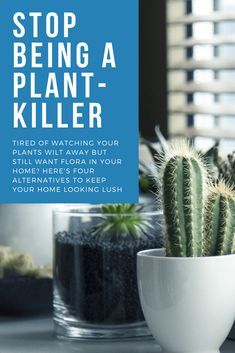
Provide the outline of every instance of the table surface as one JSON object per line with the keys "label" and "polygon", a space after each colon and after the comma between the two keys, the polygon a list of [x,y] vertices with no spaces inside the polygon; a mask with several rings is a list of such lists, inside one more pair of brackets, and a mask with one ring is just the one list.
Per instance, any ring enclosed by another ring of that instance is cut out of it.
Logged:
{"label": "table surface", "polygon": [[[0,319],[0,353],[76,353],[158,353],[162,352],[160,348],[155,341],[151,339],[145,340],[115,342],[93,341],[66,341],[56,339],[53,332],[53,323],[51,318],[44,318],[21,320],[15,320],[7,318]],[[235,353],[235,342],[227,340],[221,349],[221,353]]]}

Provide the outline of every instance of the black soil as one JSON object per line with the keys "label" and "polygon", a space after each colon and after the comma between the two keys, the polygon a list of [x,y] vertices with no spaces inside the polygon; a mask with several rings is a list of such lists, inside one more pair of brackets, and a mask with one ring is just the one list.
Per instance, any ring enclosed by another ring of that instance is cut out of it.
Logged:
{"label": "black soil", "polygon": [[140,304],[137,285],[136,266],[136,253],[141,250],[162,247],[161,229],[155,229],[155,235],[143,236],[141,239],[125,238],[113,241],[112,238],[101,239],[95,238],[87,234],[78,234],[63,232],[57,233],[55,237],[55,284],[61,298],[69,309],[71,315],[77,316],[77,319],[90,323],[117,324],[133,323],[144,319]]}

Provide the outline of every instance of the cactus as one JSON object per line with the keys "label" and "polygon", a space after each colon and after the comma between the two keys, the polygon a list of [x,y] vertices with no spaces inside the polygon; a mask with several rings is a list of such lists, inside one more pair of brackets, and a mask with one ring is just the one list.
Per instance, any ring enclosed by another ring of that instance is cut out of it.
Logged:
{"label": "cactus", "polygon": [[207,170],[205,163],[199,153],[185,141],[176,142],[164,157],[162,164],[162,196],[163,206],[166,228],[165,232],[166,240],[166,248],[167,256],[180,256],[193,257],[202,255],[202,237],[204,205],[205,192],[208,179]]}
{"label": "cactus", "polygon": [[235,253],[235,193],[232,189],[224,180],[220,180],[217,185],[211,186],[206,204],[205,223],[204,229],[203,246],[203,256],[218,255],[225,255]]}

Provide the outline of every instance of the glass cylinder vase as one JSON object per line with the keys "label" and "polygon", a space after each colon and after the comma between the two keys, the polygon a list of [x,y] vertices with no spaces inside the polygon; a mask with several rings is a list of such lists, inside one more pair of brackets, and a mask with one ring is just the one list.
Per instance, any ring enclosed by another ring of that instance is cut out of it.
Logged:
{"label": "glass cylinder vase", "polygon": [[58,337],[76,339],[104,338],[109,339],[138,337],[151,335],[144,320],[138,294],[136,271],[136,252],[146,249],[162,247],[162,213],[153,206],[133,205],[72,205],[54,209],[54,316],[55,330]]}

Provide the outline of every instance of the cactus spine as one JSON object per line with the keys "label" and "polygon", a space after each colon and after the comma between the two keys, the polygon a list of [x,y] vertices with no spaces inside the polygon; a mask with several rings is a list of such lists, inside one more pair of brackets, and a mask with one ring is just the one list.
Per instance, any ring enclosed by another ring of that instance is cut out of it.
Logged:
{"label": "cactus spine", "polygon": [[182,141],[177,144],[173,145],[171,150],[165,158],[162,168],[162,197],[166,228],[166,250],[168,256],[202,256],[202,242],[203,216],[204,208],[203,210],[205,191],[205,187],[207,183],[207,172],[203,161],[199,154],[184,141]]}
{"label": "cactus spine", "polygon": [[217,185],[211,187],[209,192],[208,197],[206,204],[205,224],[204,228],[203,247],[203,256],[218,255],[225,255],[235,253],[235,194],[231,188],[222,180],[220,180]]}

